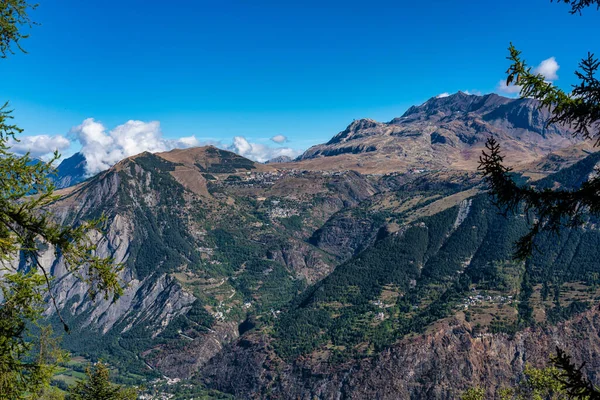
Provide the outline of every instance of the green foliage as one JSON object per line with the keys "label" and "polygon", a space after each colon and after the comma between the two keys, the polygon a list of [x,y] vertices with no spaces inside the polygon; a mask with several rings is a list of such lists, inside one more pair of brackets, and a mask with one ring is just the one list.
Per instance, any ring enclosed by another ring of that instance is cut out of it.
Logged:
{"label": "green foliage", "polygon": [[[408,228],[402,236],[393,236],[385,238],[347,262],[337,267],[335,271],[294,300],[292,306],[276,324],[277,350],[285,357],[294,358],[329,342],[336,346],[353,347],[364,341],[372,340],[379,346],[385,346],[398,337],[415,329],[430,317],[444,314],[448,306],[447,301],[453,298],[453,292],[433,303],[426,314],[416,316],[412,315],[412,306],[426,290],[421,291],[406,299],[400,307],[406,307],[406,317],[394,322],[389,321],[372,328],[371,323],[375,315],[382,310],[371,302],[377,299],[385,285],[393,285],[401,292],[411,292],[411,282],[420,279],[420,268],[425,264],[420,287],[426,287],[431,280],[446,279],[446,272],[453,275],[457,267],[451,264],[443,271],[435,271],[437,267],[429,268],[425,258],[431,247],[439,247],[456,216],[455,208],[429,219],[430,224],[418,223]],[[353,352],[349,350],[345,353],[349,356]]]}
{"label": "green foliage", "polygon": [[[596,283],[600,267],[596,261],[600,256],[600,234],[597,230],[575,228],[566,230],[558,238],[547,231],[535,237],[535,245],[539,250],[524,262],[512,260],[513,243],[528,230],[527,216],[523,215],[498,215],[486,195],[477,195],[462,205],[470,209],[461,225],[456,226],[458,206],[415,222],[405,228],[400,234],[379,238],[374,245],[338,267],[328,276],[292,301],[275,325],[275,349],[285,358],[292,359],[319,349],[342,349],[345,357],[359,356],[380,350],[407,334],[422,332],[430,324],[455,312],[458,305],[468,296],[472,285],[480,289],[514,294],[518,320],[494,319],[489,327],[489,331],[512,333],[534,324],[532,296],[536,285],[546,286],[548,291],[559,290],[563,282],[580,282],[590,287]],[[547,323],[556,323],[586,310],[589,306],[583,301],[572,302],[547,311]],[[578,166],[578,174],[589,174],[589,164],[586,160]],[[384,292],[397,292],[397,301],[381,300]],[[568,174],[569,179],[577,174]]]}
{"label": "green foliage", "polygon": [[37,7],[37,4],[30,3],[24,0],[3,0],[0,4],[0,58],[5,58],[9,55],[14,54],[12,46],[15,46],[19,51],[26,52],[21,46],[20,41],[30,36],[22,31],[24,27],[31,27],[33,23],[28,14]]}
{"label": "green foliage", "polygon": [[54,386],[50,386],[43,389],[39,396],[37,400],[65,400],[65,395],[63,391],[58,388]]}
{"label": "green foliage", "polygon": [[[560,400],[569,398],[565,386],[560,379],[561,370],[552,366],[544,368],[535,368],[526,364],[522,377],[517,384],[510,387],[504,387],[497,390],[495,394],[497,399],[506,400]],[[477,387],[467,389],[461,396],[461,400],[482,400],[486,399],[486,391],[482,388]]]}
{"label": "green foliage", "polygon": [[557,0],[558,3],[563,3],[567,4],[571,6],[571,14],[581,13],[583,9],[591,6],[596,5],[597,8],[600,8],[600,0]]}
{"label": "green foliage", "polygon": [[87,379],[78,381],[69,391],[68,400],[133,400],[137,399],[137,390],[133,388],[126,388],[110,383],[110,371],[105,364],[98,362],[92,367],[86,370]]}
{"label": "green foliage", "polygon": [[477,387],[478,388],[470,388],[464,392],[461,396],[461,400],[485,400],[485,389]]}
{"label": "green foliage", "polygon": [[[558,347],[557,354],[551,357],[551,365],[544,368],[535,368],[528,364],[525,366],[522,376],[514,386],[499,388],[494,397],[503,400],[565,400],[569,399],[592,400],[600,399],[600,392],[583,374],[583,366],[579,367],[572,363],[570,357]],[[485,399],[486,392],[481,388],[469,388],[461,396],[461,400],[474,400]]]}
{"label": "green foliage", "polygon": [[[110,259],[101,258],[95,255],[96,244],[88,233],[99,226],[101,221],[87,222],[75,227],[61,226],[45,208],[57,198],[53,194],[54,187],[48,177],[53,170],[51,163],[33,162],[28,155],[18,156],[11,153],[7,143],[21,129],[9,123],[11,116],[4,106],[0,111],[0,255],[3,262],[0,267],[4,273],[0,282],[3,298],[0,308],[2,319],[0,335],[0,371],[5,371],[0,392],[12,393],[13,398],[18,398],[28,391],[36,392],[50,380],[48,370],[54,363],[47,364],[45,358],[26,361],[31,344],[26,342],[28,323],[36,323],[44,306],[44,296],[48,295],[54,301],[51,289],[51,277],[38,260],[38,250],[49,245],[54,247],[56,256],[60,256],[69,270],[87,284],[92,298],[101,293],[106,298],[120,295],[123,290],[117,274],[121,266],[115,267]],[[64,329],[68,330],[67,325],[63,322]],[[19,254],[20,262],[15,262]]]}
{"label": "green foliage", "polygon": [[541,399],[555,400],[567,398],[564,384],[558,378],[560,370],[552,366],[540,369],[526,364],[523,374],[523,378],[516,387],[502,389],[499,394],[502,400],[526,400],[530,399],[534,400]]}
{"label": "green foliage", "polygon": [[293,231],[298,231],[302,230],[303,226],[303,220],[301,216],[297,215],[292,215],[292,216],[285,218],[281,218],[280,221],[283,226],[288,230]]}
{"label": "green foliage", "polygon": [[231,283],[235,288],[240,291],[246,300],[260,299],[257,312],[268,311],[272,308],[277,309],[290,301],[298,292],[304,288],[304,281],[293,278],[292,274],[281,265],[272,261],[256,259],[249,259],[245,264],[245,270]]}

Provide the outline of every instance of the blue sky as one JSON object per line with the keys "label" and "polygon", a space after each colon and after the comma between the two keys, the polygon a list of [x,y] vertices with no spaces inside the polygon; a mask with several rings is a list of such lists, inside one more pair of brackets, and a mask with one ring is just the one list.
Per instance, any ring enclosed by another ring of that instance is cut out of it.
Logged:
{"label": "blue sky", "polygon": [[[302,149],[327,140],[356,118],[366,117],[385,121],[402,114],[405,109],[441,93],[462,90],[485,93],[495,91],[507,68],[506,48],[512,40],[533,65],[553,56],[559,65],[557,84],[566,87],[574,82],[572,72],[585,53],[599,50],[598,24],[600,13],[591,8],[581,16],[571,16],[566,6],[545,0],[458,1],[290,1],[176,0],[171,2],[148,0],[41,0],[39,8],[31,16],[42,24],[31,29],[31,38],[23,43],[29,53],[0,60],[2,99],[10,100],[18,123],[31,135],[62,135],[73,143],[62,151],[67,155],[79,148],[71,129],[91,117],[108,131],[131,120],[158,121],[165,140],[193,136],[199,140],[230,143],[236,135],[263,146]],[[288,142],[279,144],[268,140],[275,135],[286,135]]]}

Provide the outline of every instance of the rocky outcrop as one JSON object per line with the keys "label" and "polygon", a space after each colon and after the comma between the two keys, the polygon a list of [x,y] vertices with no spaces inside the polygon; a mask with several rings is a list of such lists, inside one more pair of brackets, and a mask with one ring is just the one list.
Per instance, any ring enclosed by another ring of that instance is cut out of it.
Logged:
{"label": "rocky outcrop", "polygon": [[477,334],[468,323],[454,319],[437,324],[425,335],[404,339],[378,356],[335,366],[306,358],[290,365],[276,356],[267,338],[258,334],[244,336],[208,363],[200,372],[201,380],[211,387],[233,394],[239,398],[304,399],[455,399],[467,388],[475,386],[485,387],[491,397],[496,389],[510,384],[519,377],[527,363],[539,367],[544,366],[557,346],[567,350],[577,363],[586,362],[586,372],[596,383],[600,377],[600,313],[596,308],[558,326],[528,329],[513,336],[502,334]]}
{"label": "rocky outcrop", "polygon": [[[198,337],[192,338],[181,333],[180,344],[162,345],[152,361],[153,367],[157,368],[165,375],[169,377],[191,378],[193,374],[217,354],[222,351],[225,344],[230,342],[238,337],[238,325],[233,322],[223,322],[218,324]],[[152,349],[155,353],[158,349]]]}
{"label": "rocky outcrop", "polygon": [[337,257],[340,261],[344,261],[359,252],[374,241],[381,226],[371,218],[367,217],[360,218],[350,211],[346,212],[341,212],[335,215],[322,227],[315,232],[308,241],[313,245]]}

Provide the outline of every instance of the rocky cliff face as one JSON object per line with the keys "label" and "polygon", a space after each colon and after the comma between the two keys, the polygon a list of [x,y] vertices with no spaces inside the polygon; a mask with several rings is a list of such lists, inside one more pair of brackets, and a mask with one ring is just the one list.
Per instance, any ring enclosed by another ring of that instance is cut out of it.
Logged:
{"label": "rocky cliff face", "polygon": [[546,365],[549,355],[554,353],[556,345],[566,349],[577,363],[586,362],[586,370],[593,379],[597,381],[600,368],[600,312],[596,309],[580,315],[571,321],[554,326],[529,329],[511,336],[504,334],[478,334],[472,325],[463,320],[451,319],[438,323],[425,335],[405,339],[375,357],[334,367],[311,360],[300,360],[293,364],[284,363],[274,352],[267,337],[256,335],[243,338],[231,345],[229,351],[221,353],[198,373],[204,383],[241,398],[254,399],[264,398],[281,399],[295,398],[300,399],[456,399],[467,388],[475,386],[485,387],[492,399],[496,389],[510,385],[522,372],[527,363],[539,367]]}

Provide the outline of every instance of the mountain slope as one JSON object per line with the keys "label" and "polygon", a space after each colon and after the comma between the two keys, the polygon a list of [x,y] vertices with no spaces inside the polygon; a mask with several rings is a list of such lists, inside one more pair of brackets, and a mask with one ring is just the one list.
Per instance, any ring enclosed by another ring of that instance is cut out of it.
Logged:
{"label": "mountain slope", "polygon": [[306,160],[306,165],[323,165],[325,156],[330,164],[339,164],[341,168],[353,168],[376,173],[414,169],[436,170],[446,168],[465,170],[475,170],[480,152],[489,135],[493,135],[503,144],[509,163],[533,161],[550,152],[576,143],[568,127],[557,126],[545,127],[550,115],[547,110],[538,110],[536,101],[526,99],[509,99],[493,94],[483,96],[469,95],[459,92],[444,98],[432,98],[422,105],[409,108],[402,117],[383,123],[368,119],[356,120],[327,143],[309,148],[298,160]]}
{"label": "mountain slope", "polygon": [[[577,316],[595,305],[600,294],[598,288],[600,231],[597,219],[589,218],[583,226],[569,230],[559,236],[544,233],[536,239],[537,252],[524,263],[512,261],[513,242],[528,229],[525,215],[501,216],[491,204],[486,194],[465,196],[455,196],[455,205],[416,219],[407,213],[399,231],[378,238],[363,251],[340,265],[324,279],[308,288],[283,309],[271,328],[248,333],[213,359],[198,375],[204,384],[246,398],[377,397],[386,398],[454,398],[474,381],[490,388],[505,384],[521,372],[527,360],[542,364],[557,342],[571,349],[577,360],[600,366],[600,352],[589,354],[585,349],[597,349],[597,311]],[[539,182],[544,187],[573,186],[588,176],[600,161],[600,154],[595,154]],[[578,329],[590,330],[591,338],[568,336]],[[236,377],[243,385],[234,387],[224,375]],[[598,379],[592,368],[589,376]]]}
{"label": "mountain slope", "polygon": [[357,203],[377,192],[368,179],[357,173],[329,174],[280,171],[213,147],[205,147],[157,154],[145,153],[123,160],[112,168],[81,184],[61,191],[62,198],[53,207],[64,223],[72,224],[104,214],[107,218],[106,235],[100,239],[99,253],[125,265],[121,278],[129,285],[120,299],[91,303],[81,284],[66,271],[60,259],[54,260],[52,248],[43,254],[43,262],[53,272],[57,283],[54,291],[63,313],[76,333],[64,342],[70,350],[93,357],[108,357],[129,373],[154,374],[158,371],[168,376],[188,377],[238,334],[240,326],[250,314],[255,319],[270,318],[271,311],[290,301],[303,288],[330,272],[335,262],[333,257],[304,241],[321,223],[343,207]]}

